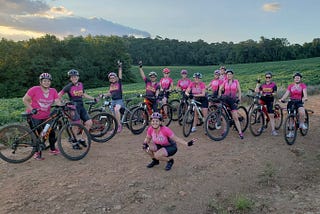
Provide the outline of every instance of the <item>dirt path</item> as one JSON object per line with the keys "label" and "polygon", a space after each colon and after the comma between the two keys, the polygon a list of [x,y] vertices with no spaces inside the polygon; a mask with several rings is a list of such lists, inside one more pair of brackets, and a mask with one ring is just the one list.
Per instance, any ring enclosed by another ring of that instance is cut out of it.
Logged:
{"label": "dirt path", "polygon": [[[231,131],[225,140],[221,142],[211,141],[201,129],[192,135],[200,138],[196,145],[188,148],[180,145],[172,170],[168,172],[164,170],[164,162],[152,169],[144,167],[151,161],[141,150],[141,142],[145,135],[134,136],[126,129],[109,142],[104,144],[94,143],[88,155],[85,159],[75,162],[69,161],[62,156],[51,156],[45,151],[45,161],[31,160],[25,163],[16,165],[6,163],[0,159],[0,213],[73,213],[77,214],[106,213],[158,213],[221,213],[225,212],[234,213],[241,213],[234,203],[242,198],[254,202],[242,213],[320,213],[320,140],[320,114],[319,110],[320,96],[313,96],[305,106],[316,111],[311,117],[311,129],[308,135],[304,137],[299,135],[296,143],[292,146],[285,145],[282,130],[280,136],[270,136],[270,129],[259,137],[253,137],[250,132],[246,131],[244,140],[239,140],[235,131]],[[172,127],[178,136],[182,136],[182,130],[176,123]]]}

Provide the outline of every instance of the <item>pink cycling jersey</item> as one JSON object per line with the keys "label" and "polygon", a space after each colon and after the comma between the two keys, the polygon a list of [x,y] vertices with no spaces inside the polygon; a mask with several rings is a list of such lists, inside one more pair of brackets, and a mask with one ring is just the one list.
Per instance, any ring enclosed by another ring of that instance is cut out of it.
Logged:
{"label": "pink cycling jersey", "polygon": [[237,95],[239,83],[238,80],[233,80],[230,85],[228,80],[227,80],[222,83],[222,84],[224,87],[224,94],[225,96],[236,97]]}
{"label": "pink cycling jersey", "polygon": [[161,78],[159,83],[160,83],[161,88],[165,90],[168,90],[173,82],[172,78],[168,77],[165,77]]}
{"label": "pink cycling jersey", "polygon": [[193,82],[189,85],[188,89],[190,89],[193,95],[197,94],[201,94],[202,92],[206,87],[205,83],[203,82],[199,82],[198,84],[194,82]]}
{"label": "pink cycling jersey", "polygon": [[290,93],[290,99],[295,100],[302,100],[303,94],[303,90],[307,88],[307,86],[303,83],[298,84],[292,83],[294,84],[290,84],[287,89]]}
{"label": "pink cycling jersey", "polygon": [[38,113],[32,116],[33,118],[38,119],[45,119],[49,117],[50,116],[50,112],[51,106],[55,101],[57,98],[58,100],[58,94],[56,90],[57,89],[51,88],[49,89],[49,93],[46,97],[44,94],[40,86],[34,86],[27,91],[27,95],[31,97],[31,105],[33,109],[37,109],[38,111]]}
{"label": "pink cycling jersey", "polygon": [[156,131],[151,125],[147,130],[147,137],[151,138],[153,143],[164,146],[166,146],[170,145],[169,138],[172,138],[174,135],[173,131],[169,128],[165,126],[161,126],[159,131],[157,134]]}
{"label": "pink cycling jersey", "polygon": [[275,83],[273,82],[268,83],[270,84],[265,83],[260,86],[259,89],[262,93],[263,96],[268,96],[277,91],[277,87]]}
{"label": "pink cycling jersey", "polygon": [[156,95],[156,92],[159,88],[160,87],[158,83],[152,84],[151,80],[147,79],[149,78],[144,78],[144,79],[146,86],[146,94],[147,96],[151,96],[151,97]]}
{"label": "pink cycling jersey", "polygon": [[182,91],[184,91],[188,88],[189,84],[190,86],[191,80],[187,78],[185,79],[179,79],[177,83],[177,86],[181,88]]}
{"label": "pink cycling jersey", "polygon": [[219,86],[223,83],[223,80],[221,79],[213,79],[210,84],[212,91],[214,92],[219,90]]}

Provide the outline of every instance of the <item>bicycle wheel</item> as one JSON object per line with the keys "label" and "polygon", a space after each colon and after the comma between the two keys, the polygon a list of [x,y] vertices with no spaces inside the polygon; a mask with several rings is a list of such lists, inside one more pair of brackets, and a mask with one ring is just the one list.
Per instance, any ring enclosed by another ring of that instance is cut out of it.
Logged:
{"label": "bicycle wheel", "polygon": [[118,128],[118,123],[115,117],[112,115],[108,113],[104,112],[97,114],[92,118],[92,126],[89,132],[91,137],[93,141],[100,143],[104,143],[114,137],[117,132]]}
{"label": "bicycle wheel", "polygon": [[131,132],[136,135],[140,134],[144,131],[148,124],[148,120],[149,118],[148,113],[146,109],[142,107],[137,107],[132,113],[132,114],[130,118],[130,122]]}
{"label": "bicycle wheel", "polygon": [[275,104],[274,109],[274,117],[275,125],[275,129],[278,130],[281,128],[283,121],[283,111],[280,105],[279,104]]}
{"label": "bicycle wheel", "polygon": [[160,109],[160,113],[161,113],[163,118],[163,122],[162,122],[164,126],[169,126],[172,120],[173,113],[173,109],[172,109],[171,105],[167,104],[163,104]]}
{"label": "bicycle wheel", "polygon": [[129,120],[130,122],[130,118],[134,109],[138,107],[139,106],[132,106],[134,107],[130,107],[130,109],[125,108],[125,111],[121,118],[122,118],[122,124],[125,124],[128,129],[131,130],[130,124]]}
{"label": "bicycle wheel", "polygon": [[100,107],[99,109],[94,109],[89,112],[88,113],[91,118],[95,116],[95,115],[101,113],[103,111]]}
{"label": "bicycle wheel", "polygon": [[229,130],[229,123],[225,115],[216,111],[212,112],[207,116],[205,123],[205,129],[207,136],[211,139],[215,141],[220,141],[224,139],[228,134]]}
{"label": "bicycle wheel", "polygon": [[62,155],[68,159],[74,161],[79,160],[85,157],[88,153],[90,149],[91,143],[91,138],[89,132],[82,124],[76,123],[71,123],[63,126],[59,133],[58,137],[57,142],[58,147]]}
{"label": "bicycle wheel", "polygon": [[26,161],[32,157],[36,151],[36,145],[37,139],[33,132],[28,128],[24,126],[18,125],[10,125],[3,127],[0,131],[0,158],[10,163],[21,163]]}
{"label": "bicycle wheel", "polygon": [[179,118],[179,112],[178,108],[179,110],[180,101],[178,99],[174,99],[169,102],[169,103],[172,108],[172,119],[173,121],[177,121]]}
{"label": "bicycle wheel", "polygon": [[188,109],[185,114],[183,120],[183,134],[186,138],[187,137],[190,135],[193,124],[194,118],[194,111],[190,109]]}
{"label": "bicycle wheel", "polygon": [[251,132],[254,136],[260,136],[262,134],[263,130],[265,127],[265,121],[264,114],[260,109],[256,108],[257,109],[252,110],[249,116],[249,128]]}
{"label": "bicycle wheel", "polygon": [[241,127],[243,133],[245,132],[248,126],[248,113],[245,107],[243,106],[239,106],[238,109],[238,117]]}
{"label": "bicycle wheel", "polygon": [[293,145],[295,142],[297,135],[297,127],[296,120],[295,116],[291,115],[289,115],[286,119],[284,125],[284,136],[285,140],[288,145]]}
{"label": "bicycle wheel", "polygon": [[308,112],[305,108],[305,115],[304,122],[307,127],[307,129],[301,129],[300,127],[300,132],[302,136],[306,136],[308,132],[309,128],[309,117]]}
{"label": "bicycle wheel", "polygon": [[179,120],[179,125],[182,125],[183,124],[183,120],[186,110],[187,112],[188,106],[186,102],[182,102],[179,104],[178,113],[179,117],[178,122]]}

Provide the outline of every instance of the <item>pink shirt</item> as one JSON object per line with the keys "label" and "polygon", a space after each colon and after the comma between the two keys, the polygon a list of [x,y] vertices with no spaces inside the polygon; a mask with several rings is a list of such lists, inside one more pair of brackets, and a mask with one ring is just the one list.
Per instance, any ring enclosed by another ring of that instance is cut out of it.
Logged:
{"label": "pink shirt", "polygon": [[149,126],[147,130],[147,137],[151,137],[153,143],[164,146],[166,146],[170,145],[169,138],[172,138],[174,135],[173,131],[169,128],[165,126],[161,126],[159,132],[160,133],[156,133],[156,130],[151,127],[153,126]]}
{"label": "pink shirt", "polygon": [[291,92],[290,93],[290,99],[295,100],[302,100],[303,94],[303,90],[307,88],[307,87],[304,83],[296,84],[294,83],[289,85],[287,91]]}
{"label": "pink shirt", "polygon": [[237,95],[239,83],[238,80],[233,80],[230,85],[228,80],[227,80],[222,83],[222,84],[224,87],[224,93],[223,95],[227,96],[236,97]]}
{"label": "pink shirt", "polygon": [[187,78],[185,79],[179,79],[177,83],[177,85],[180,89],[181,88],[182,91],[184,91],[188,88],[189,84],[190,86],[191,80]]}
{"label": "pink shirt", "polygon": [[212,91],[214,92],[219,90],[219,86],[223,83],[223,80],[221,79],[213,79],[210,84]]}
{"label": "pink shirt", "polygon": [[204,82],[200,82],[197,84],[194,82],[193,82],[189,85],[188,89],[191,89],[192,94],[201,94],[204,89],[205,91],[206,87],[206,86]]}
{"label": "pink shirt", "polygon": [[159,83],[160,83],[161,88],[165,90],[168,90],[173,82],[172,78],[168,77],[165,77],[161,78]]}
{"label": "pink shirt", "polygon": [[34,86],[27,91],[27,95],[31,97],[31,105],[33,109],[37,109],[38,111],[39,112],[35,115],[33,115],[33,118],[38,119],[45,119],[50,117],[50,115],[51,105],[56,101],[54,100],[58,99],[58,94],[56,90],[57,89],[51,88],[49,89],[49,93],[47,97],[44,94],[40,86]]}

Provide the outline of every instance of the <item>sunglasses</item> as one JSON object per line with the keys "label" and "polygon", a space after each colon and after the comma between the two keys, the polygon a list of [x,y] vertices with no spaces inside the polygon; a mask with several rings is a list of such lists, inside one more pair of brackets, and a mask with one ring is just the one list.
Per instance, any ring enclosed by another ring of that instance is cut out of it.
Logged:
{"label": "sunglasses", "polygon": [[271,76],[267,76],[264,78],[269,78],[270,80]]}

